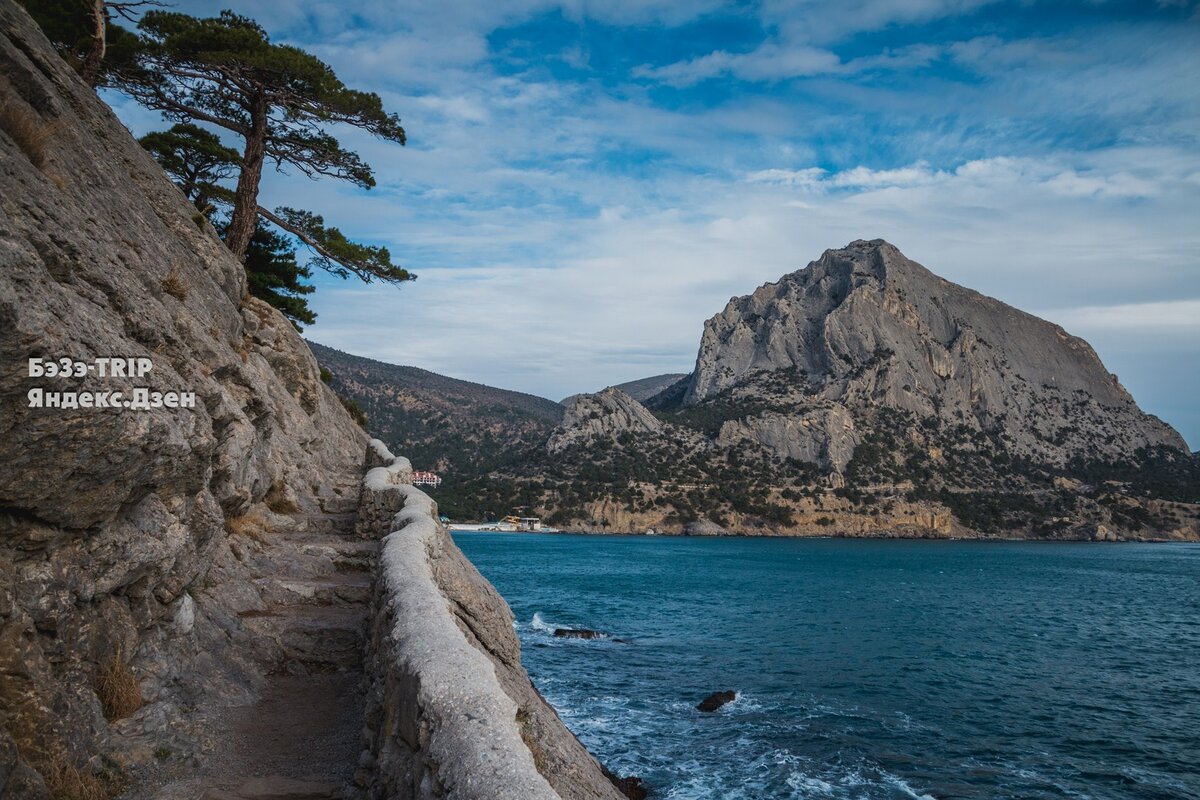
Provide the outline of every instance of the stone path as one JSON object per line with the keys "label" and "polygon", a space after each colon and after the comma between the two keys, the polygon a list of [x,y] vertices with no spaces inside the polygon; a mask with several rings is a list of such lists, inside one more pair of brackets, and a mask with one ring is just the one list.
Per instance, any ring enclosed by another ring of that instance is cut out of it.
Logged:
{"label": "stone path", "polygon": [[359,540],[353,536],[354,514],[320,515],[301,521],[309,531],[267,535],[262,553],[253,558],[254,581],[268,608],[242,615],[245,627],[277,645],[282,658],[266,673],[266,684],[255,705],[223,709],[213,715],[208,739],[213,745],[194,774],[163,786],[151,796],[159,800],[357,800],[362,796],[353,781],[360,755],[363,706],[362,656],[371,586],[371,568],[378,543]]}

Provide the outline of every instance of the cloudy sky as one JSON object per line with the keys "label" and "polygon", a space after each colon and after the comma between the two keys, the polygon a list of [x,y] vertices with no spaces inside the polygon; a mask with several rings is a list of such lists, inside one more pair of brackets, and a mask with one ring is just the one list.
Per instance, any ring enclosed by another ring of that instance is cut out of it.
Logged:
{"label": "cloudy sky", "polygon": [[[440,0],[230,0],[223,4],[184,0],[175,7],[202,16],[230,7],[258,19],[276,40],[301,46],[328,62],[350,86],[379,93],[409,131],[408,147],[382,143],[351,130],[336,133],[374,165],[380,186],[371,191],[275,173],[264,179],[264,204],[305,206],[358,239],[385,244],[420,279],[399,289],[319,277],[311,338],[346,351],[554,398],[658,373],[691,370],[703,323],[728,301],[857,238],[886,238],[910,257],[948,278],[1050,319],[1088,339],[1145,409],[1164,417],[1200,449],[1200,12],[1193,0],[1059,2],[964,0],[766,0],[733,4],[698,0]],[[135,133],[162,126],[153,115],[108,95]]]}

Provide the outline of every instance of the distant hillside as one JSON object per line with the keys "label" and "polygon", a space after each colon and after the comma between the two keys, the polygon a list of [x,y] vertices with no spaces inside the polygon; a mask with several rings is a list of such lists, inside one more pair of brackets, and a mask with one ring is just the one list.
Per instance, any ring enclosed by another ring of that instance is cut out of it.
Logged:
{"label": "distant hillside", "polygon": [[[561,420],[564,408],[551,400],[443,376],[423,369],[390,364],[345,353],[310,341],[310,345],[319,363],[331,373],[330,383],[338,394],[354,400],[367,415],[369,432],[412,460],[415,469],[432,469],[442,474],[445,483],[436,496],[446,512],[456,512],[454,500],[464,489],[464,485],[544,448],[548,435]],[[508,499],[497,511],[508,512]],[[480,491],[479,483],[472,483],[470,491]]]}
{"label": "distant hillside", "polygon": [[938,277],[882,240],[855,242],[730,303],[706,323],[694,370],[642,401],[617,387],[573,398],[540,461],[514,465],[515,490],[526,496],[531,486],[543,492],[536,509],[553,524],[597,530],[869,535],[1016,536],[1055,538],[1200,538],[1200,464],[1170,425],[1143,412],[1086,342],[1045,321]]}
{"label": "distant hillside", "polygon": [[706,323],[693,373],[643,379],[557,403],[315,348],[319,360],[332,370],[334,389],[357,400],[371,417],[369,429],[415,459],[448,474],[436,496],[444,512],[457,519],[493,518],[523,507],[553,525],[586,530],[815,535],[1011,536],[1070,539],[1165,538],[1200,540],[1200,464],[1171,426],[1141,410],[1087,343],[1056,326],[938,277],[884,241],[857,241],[730,303]]}
{"label": "distant hillside", "polygon": [[[685,378],[689,378],[691,374],[679,373],[670,373],[635,380],[615,385],[607,388],[618,389],[639,402],[644,402],[657,395]],[[560,402],[564,406],[568,406],[581,395],[576,394],[565,398]]]}

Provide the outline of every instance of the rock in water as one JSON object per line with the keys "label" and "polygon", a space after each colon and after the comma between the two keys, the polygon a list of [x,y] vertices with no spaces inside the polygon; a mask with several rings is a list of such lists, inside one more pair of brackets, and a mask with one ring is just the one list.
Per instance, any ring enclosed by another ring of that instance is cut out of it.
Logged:
{"label": "rock in water", "polygon": [[702,712],[713,712],[736,699],[736,692],[732,690],[726,690],[713,693],[700,702],[696,708]]}
{"label": "rock in water", "polygon": [[648,791],[642,779],[638,777],[630,776],[631,777],[613,778],[613,782],[626,798],[630,798],[630,800],[645,800],[648,796]]}
{"label": "rock in water", "polygon": [[608,638],[608,634],[596,630],[584,629],[557,628],[552,632],[555,637],[562,638],[583,639],[587,640],[603,638]]}

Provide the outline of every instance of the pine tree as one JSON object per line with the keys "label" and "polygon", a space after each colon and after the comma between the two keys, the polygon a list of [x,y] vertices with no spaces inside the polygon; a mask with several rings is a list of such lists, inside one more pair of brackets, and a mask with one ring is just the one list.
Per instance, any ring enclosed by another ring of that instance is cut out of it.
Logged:
{"label": "pine tree", "polygon": [[302,325],[312,325],[316,319],[316,314],[308,307],[306,297],[314,291],[315,287],[299,282],[312,276],[311,269],[297,263],[296,253],[285,237],[260,224],[256,229],[247,248],[245,263],[249,293],[283,312],[299,331]]}
{"label": "pine tree", "polygon": [[202,213],[210,217],[217,204],[232,204],[233,192],[219,182],[236,176],[239,159],[238,154],[234,149],[224,146],[216,135],[193,124],[181,123],[166,131],[152,132],[140,138],[139,143],[152,154],[166,172]]}
{"label": "pine tree", "polygon": [[273,44],[264,30],[252,20],[225,10],[219,17],[201,19],[174,12],[148,11],[137,24],[141,37],[132,62],[116,66],[112,83],[143,104],[181,122],[203,122],[233,132],[243,143],[226,242],[235,255],[244,256],[260,216],[296,236],[318,255],[318,264],[344,277],[353,274],[368,283],[375,279],[398,284],[416,277],[392,263],[387,248],[354,245],[335,228],[326,228],[320,215],[286,208],[270,212],[258,205],[259,184],[268,158],[278,166],[291,165],[310,177],[331,176],[368,189],[375,185],[372,169],[354,152],[344,149],[325,127],[335,123],[348,124],[399,144],[405,143],[405,133],[397,116],[386,112],[378,95],[348,89],[325,63],[295,47]]}
{"label": "pine tree", "polygon": [[[213,218],[218,209],[227,211],[234,193],[218,183],[237,174],[238,152],[224,146],[216,135],[195,125],[181,122],[167,131],[152,132],[138,140],[155,158],[188,198],[206,217]],[[297,327],[314,324],[317,315],[308,307],[306,296],[316,289],[300,280],[312,278],[311,268],[298,264],[295,251],[288,239],[259,223],[247,248],[243,263],[247,276],[248,292],[280,310]],[[228,219],[215,219],[219,232],[227,229]]]}
{"label": "pine tree", "polygon": [[117,16],[131,22],[140,9],[165,5],[157,0],[21,0],[58,52],[81,76],[91,86],[103,85],[107,69],[113,63],[130,62],[134,49],[138,46],[137,37],[128,30],[112,22]]}

